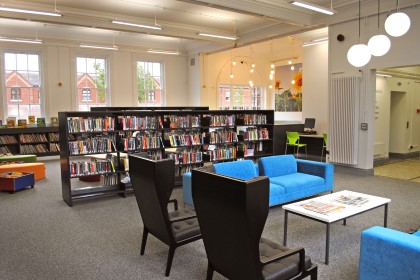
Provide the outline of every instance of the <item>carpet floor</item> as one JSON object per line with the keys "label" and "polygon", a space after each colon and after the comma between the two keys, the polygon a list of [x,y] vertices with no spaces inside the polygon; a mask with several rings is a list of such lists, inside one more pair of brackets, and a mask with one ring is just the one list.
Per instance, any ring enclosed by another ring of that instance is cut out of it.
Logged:
{"label": "carpet floor", "polygon": [[[64,280],[108,279],[130,280],[147,279],[205,279],[207,264],[206,254],[201,240],[181,247],[176,250],[170,277],[164,277],[168,247],[153,237],[149,237],[144,257],[139,255],[143,226],[134,195],[123,198],[118,196],[101,199],[82,201],[70,208],[62,199],[59,160],[46,161],[47,178],[36,182],[35,189],[25,189],[16,193],[0,192],[0,280],[66,279]],[[370,227],[383,224],[383,208],[379,208],[347,220],[347,227],[339,223],[331,225],[330,265],[324,265],[325,243],[325,225],[294,215],[289,215],[288,234],[288,246],[303,246],[306,252],[319,267],[318,280],[331,279],[352,280],[358,277],[360,237],[361,231]],[[390,198],[388,226],[401,231],[407,231],[420,225],[420,209],[417,204],[420,197],[420,183],[404,180],[379,176],[360,177],[336,172],[334,182],[335,191],[348,189],[354,191]],[[284,212],[280,206],[271,207],[262,236],[281,243],[283,239]],[[174,188],[173,196],[182,202],[182,188]],[[213,279],[226,279],[216,272]]]}

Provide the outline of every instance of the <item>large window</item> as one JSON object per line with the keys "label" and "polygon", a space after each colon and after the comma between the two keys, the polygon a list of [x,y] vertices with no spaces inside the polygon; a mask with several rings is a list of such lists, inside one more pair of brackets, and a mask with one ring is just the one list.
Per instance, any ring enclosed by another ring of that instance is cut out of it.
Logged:
{"label": "large window", "polygon": [[260,87],[244,85],[219,85],[219,109],[226,110],[230,109],[233,110],[241,110],[245,109],[252,110],[262,109],[262,90]]}
{"label": "large window", "polygon": [[164,106],[163,90],[163,86],[162,63],[158,62],[138,61],[137,64],[137,92],[138,106]]}
{"label": "large window", "polygon": [[77,57],[77,102],[79,111],[89,111],[91,107],[107,106],[108,92],[109,91],[106,58],[84,57]]}
{"label": "large window", "polygon": [[4,83],[7,94],[3,94],[6,108],[5,111],[6,117],[14,117],[26,119],[29,114],[38,117],[42,117],[41,91],[40,55],[39,54],[15,52],[6,52],[4,55],[5,68]]}

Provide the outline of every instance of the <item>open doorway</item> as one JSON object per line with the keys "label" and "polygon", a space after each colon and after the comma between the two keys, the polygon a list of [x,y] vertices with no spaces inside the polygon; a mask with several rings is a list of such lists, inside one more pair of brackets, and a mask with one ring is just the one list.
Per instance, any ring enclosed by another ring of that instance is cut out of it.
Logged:
{"label": "open doorway", "polygon": [[[407,160],[415,160],[420,165],[419,157],[420,149],[420,66],[414,66],[410,67],[401,67],[395,68],[377,69],[376,84],[375,117],[374,167],[390,164],[388,173],[401,174],[407,170],[407,164],[413,164],[412,162],[404,163],[400,163]],[[420,175],[410,174],[401,179],[415,178]],[[420,173],[420,166],[417,168]]]}

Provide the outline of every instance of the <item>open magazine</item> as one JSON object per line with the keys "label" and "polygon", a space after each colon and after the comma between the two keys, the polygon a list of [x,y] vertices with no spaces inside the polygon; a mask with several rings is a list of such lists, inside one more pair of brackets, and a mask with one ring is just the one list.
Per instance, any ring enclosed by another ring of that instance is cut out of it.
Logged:
{"label": "open magazine", "polygon": [[302,207],[308,210],[325,215],[343,210],[344,208],[345,210],[345,206],[332,203],[328,203],[316,201],[315,200],[311,200],[300,204],[298,204]]}
{"label": "open magazine", "polygon": [[342,195],[330,201],[333,202],[349,205],[354,206],[361,206],[369,202],[369,199],[364,197],[347,195]]}

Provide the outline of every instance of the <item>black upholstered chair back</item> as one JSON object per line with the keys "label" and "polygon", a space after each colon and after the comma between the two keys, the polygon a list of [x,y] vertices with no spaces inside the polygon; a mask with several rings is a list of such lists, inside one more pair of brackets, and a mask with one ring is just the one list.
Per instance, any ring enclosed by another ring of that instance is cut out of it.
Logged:
{"label": "black upholstered chair back", "polygon": [[134,155],[129,155],[129,172],[135,195],[144,225],[147,230],[166,244],[170,244],[172,236],[169,222],[167,206],[173,189],[175,178],[175,164],[173,159],[153,160]]}
{"label": "black upholstered chair back", "polygon": [[192,195],[207,255],[209,262],[214,269],[229,279],[263,279],[262,268],[259,257],[259,244],[262,232],[267,218],[269,205],[269,181],[267,177],[258,177],[245,181],[199,170],[192,170]]}

